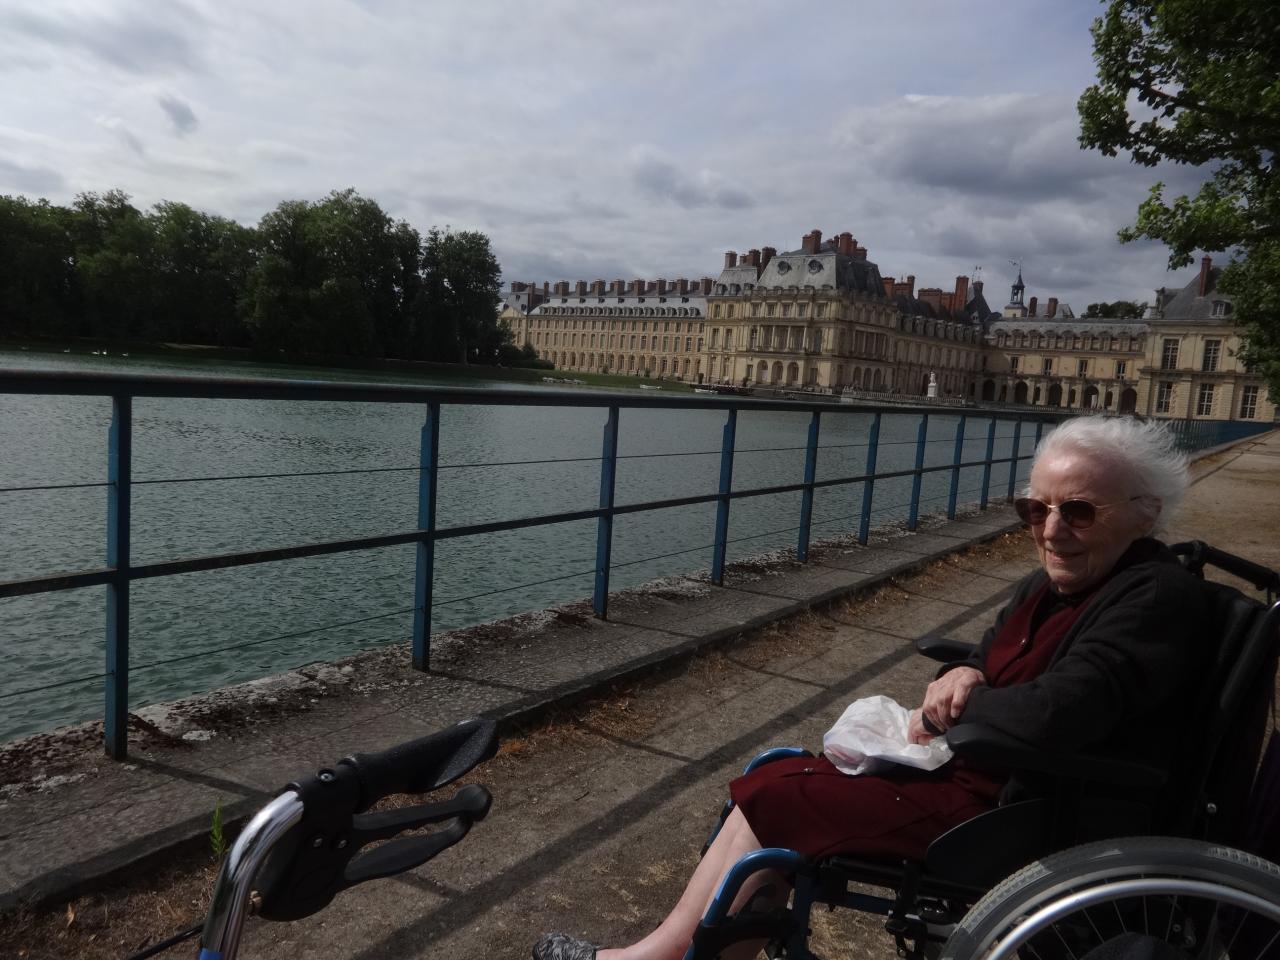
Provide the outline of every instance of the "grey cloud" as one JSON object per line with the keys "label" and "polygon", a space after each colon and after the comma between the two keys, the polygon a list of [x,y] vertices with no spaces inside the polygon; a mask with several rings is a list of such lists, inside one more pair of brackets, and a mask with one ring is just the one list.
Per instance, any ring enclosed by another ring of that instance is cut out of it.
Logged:
{"label": "grey cloud", "polygon": [[633,155],[630,172],[632,182],[643,192],[654,198],[665,200],[687,209],[710,207],[741,211],[754,205],[754,200],[747,191],[721,182],[717,176],[705,171],[696,177],[688,176],[673,163],[647,149]]}
{"label": "grey cloud", "polygon": [[48,167],[29,166],[0,157],[0,194],[11,191],[27,195],[45,195],[62,191],[65,186],[65,179],[61,173]]}
{"label": "grey cloud", "polygon": [[139,137],[129,129],[119,117],[101,118],[97,121],[99,125],[113,133],[126,146],[137,155],[142,156],[146,153],[145,145]]}
{"label": "grey cloud", "polygon": [[198,118],[189,104],[175,96],[169,95],[161,95],[158,99],[158,103],[167,115],[172,124],[177,135],[184,136],[198,128]]}
{"label": "grey cloud", "polygon": [[[162,5],[130,5],[130,9],[116,11],[109,15],[64,14],[58,17],[32,10],[13,11],[0,18],[0,23],[10,32],[52,47],[80,50],[110,65],[131,73],[148,74],[198,66],[202,59],[189,38],[196,14],[184,5],[175,2]],[[184,19],[180,24],[166,24],[157,19],[162,10],[165,16]]]}

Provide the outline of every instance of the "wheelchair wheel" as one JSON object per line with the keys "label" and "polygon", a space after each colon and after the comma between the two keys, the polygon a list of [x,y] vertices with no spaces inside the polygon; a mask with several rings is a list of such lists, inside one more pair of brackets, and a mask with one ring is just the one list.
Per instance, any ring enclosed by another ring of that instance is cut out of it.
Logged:
{"label": "wheelchair wheel", "polygon": [[1002,882],[974,905],[957,926],[941,952],[944,960],[1005,960],[1015,956],[1031,960],[1272,960],[1280,955],[1280,867],[1245,852],[1197,841],[1163,838],[1129,838],[1078,846],[1032,864]]}

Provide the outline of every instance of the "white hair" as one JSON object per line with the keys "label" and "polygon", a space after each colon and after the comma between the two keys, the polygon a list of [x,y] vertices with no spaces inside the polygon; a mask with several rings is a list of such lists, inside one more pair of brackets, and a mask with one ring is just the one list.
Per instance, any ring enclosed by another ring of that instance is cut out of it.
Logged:
{"label": "white hair", "polygon": [[1128,469],[1136,481],[1135,495],[1146,495],[1159,501],[1160,509],[1154,519],[1154,532],[1159,532],[1166,527],[1189,488],[1188,457],[1177,448],[1177,439],[1171,429],[1156,421],[1122,417],[1085,416],[1069,419],[1058,425],[1038,446],[1033,466],[1045,456],[1069,450],[1084,451]]}

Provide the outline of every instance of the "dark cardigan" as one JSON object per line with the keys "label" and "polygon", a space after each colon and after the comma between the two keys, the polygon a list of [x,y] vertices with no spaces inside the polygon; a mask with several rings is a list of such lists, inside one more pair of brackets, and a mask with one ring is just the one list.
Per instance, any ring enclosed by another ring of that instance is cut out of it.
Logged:
{"label": "dark cardigan", "polygon": [[[1085,751],[1099,755],[1133,759],[1167,769],[1173,760],[1181,713],[1188,701],[1210,632],[1207,595],[1198,581],[1184,570],[1170,550],[1155,539],[1145,538],[1135,541],[1065,635],[1045,671],[1031,681],[997,689],[982,685],[972,691],[959,721],[963,723],[983,723],[1044,749],[1059,752]],[[983,670],[987,652],[1005,620],[1045,582],[1046,574],[1040,569],[1022,580],[970,659],[946,666],[943,671],[964,665]]]}

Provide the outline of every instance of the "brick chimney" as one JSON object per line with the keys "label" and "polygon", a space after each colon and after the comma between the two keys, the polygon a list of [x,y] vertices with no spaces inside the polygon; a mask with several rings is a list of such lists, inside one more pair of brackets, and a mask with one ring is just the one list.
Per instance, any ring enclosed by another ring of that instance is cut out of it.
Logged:
{"label": "brick chimney", "polygon": [[667,293],[668,287],[668,282],[662,278],[656,279],[656,291],[658,296],[663,296]]}
{"label": "brick chimney", "polygon": [[846,231],[840,234],[838,238],[838,248],[840,253],[847,256],[851,256],[854,248],[854,240],[851,233]]}
{"label": "brick chimney", "polygon": [[1059,301],[1057,297],[1050,297],[1047,302],[1046,317],[1050,319],[1055,318]]}
{"label": "brick chimney", "polygon": [[588,289],[587,282],[583,280],[576,281],[576,291],[578,296],[585,296]]}
{"label": "brick chimney", "polygon": [[915,294],[915,283],[916,279],[915,275],[908,275],[906,279],[907,287],[907,296],[914,298]]}
{"label": "brick chimney", "polygon": [[724,269],[730,269],[736,267],[737,263],[737,253],[734,251],[726,251],[724,258]]}
{"label": "brick chimney", "polygon": [[544,298],[550,297],[550,281],[544,281],[542,293]]}
{"label": "brick chimney", "polygon": [[776,249],[768,246],[762,248],[761,253],[761,258],[760,269],[763,270],[771,260],[775,257],[777,253]]}
{"label": "brick chimney", "polygon": [[968,287],[969,280],[967,276],[956,276],[955,289],[951,308],[953,313],[958,313],[964,310],[967,301]]}
{"label": "brick chimney", "polygon": [[1037,316],[1038,304],[1038,299],[1036,296],[1032,296],[1028,303],[1028,315],[1032,317]]}
{"label": "brick chimney", "polygon": [[603,296],[605,292],[605,281],[598,279],[592,283],[592,292],[597,296]]}
{"label": "brick chimney", "polygon": [[815,228],[802,239],[802,246],[803,252],[812,254],[818,252],[821,244],[822,234],[820,230]]}
{"label": "brick chimney", "polygon": [[685,278],[679,278],[674,282],[676,291],[681,296],[687,296],[689,291],[689,281]]}
{"label": "brick chimney", "polygon": [[750,265],[758,270],[760,265],[760,251],[757,249],[751,249],[746,256],[746,261],[750,263]]}
{"label": "brick chimney", "polygon": [[895,292],[895,278],[890,276],[888,277],[882,277],[882,281],[886,297],[893,297]]}
{"label": "brick chimney", "polygon": [[983,292],[984,281],[980,280],[975,280],[973,283],[973,287],[975,296],[981,296]]}
{"label": "brick chimney", "polygon": [[635,296],[645,296],[648,288],[648,284],[646,280],[640,279],[635,279],[633,288]]}
{"label": "brick chimney", "polygon": [[523,292],[526,288],[526,284],[522,282],[512,281],[511,286],[511,292],[516,293]]}
{"label": "brick chimney", "polygon": [[867,258],[868,251],[866,247],[860,246],[855,246],[853,250],[853,256],[855,259],[865,261]]}
{"label": "brick chimney", "polygon": [[919,291],[918,298],[920,301],[929,305],[933,308],[935,315],[940,313],[944,296],[941,288],[923,288]]}
{"label": "brick chimney", "polygon": [[1207,295],[1210,280],[1212,261],[1210,256],[1206,255],[1202,258],[1199,277],[1198,290],[1198,297],[1203,297]]}
{"label": "brick chimney", "polygon": [[703,296],[711,294],[714,282],[712,278],[706,277],[702,277],[698,283]]}

